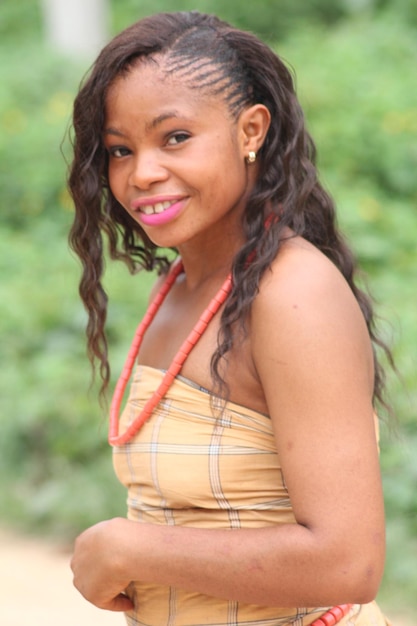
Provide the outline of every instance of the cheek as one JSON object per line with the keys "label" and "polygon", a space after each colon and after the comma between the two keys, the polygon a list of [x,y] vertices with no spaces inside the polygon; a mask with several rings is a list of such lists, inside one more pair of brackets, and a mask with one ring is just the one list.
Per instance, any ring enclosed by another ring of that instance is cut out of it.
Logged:
{"label": "cheek", "polygon": [[217,170],[217,175],[213,183],[218,193],[222,193],[224,197],[227,197],[232,203],[246,193],[248,181],[247,178],[247,172],[245,166],[238,161],[237,157],[233,160],[226,160],[220,164]]}
{"label": "cheek", "polygon": [[123,178],[121,173],[120,168],[109,166],[108,171],[108,179],[109,187],[114,197],[122,204],[123,204],[122,192],[123,188]]}
{"label": "cheek", "polygon": [[113,167],[109,164],[107,167],[107,176],[110,189],[112,189],[115,185],[115,174],[114,167]]}
{"label": "cheek", "polygon": [[211,165],[205,175],[205,180],[208,185],[214,185],[218,189],[220,188],[236,192],[239,188],[244,189],[246,185],[247,177],[247,172],[245,164],[239,152],[235,149],[229,149],[212,156]]}

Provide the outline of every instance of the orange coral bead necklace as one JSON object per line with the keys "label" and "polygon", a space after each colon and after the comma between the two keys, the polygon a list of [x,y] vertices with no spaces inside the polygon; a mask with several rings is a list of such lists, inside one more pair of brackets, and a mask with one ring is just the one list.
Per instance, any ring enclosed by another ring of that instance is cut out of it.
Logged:
{"label": "orange coral bead necklace", "polygon": [[109,434],[108,439],[111,446],[124,445],[136,434],[151,415],[155,408],[165,395],[181,370],[185,360],[204,332],[211,320],[225,301],[232,288],[232,278],[230,273],[217,293],[206,308],[192,330],[175,355],[159,386],[147,401],[139,414],[129,426],[124,433],[119,434],[119,418],[121,405],[126,387],[131,377],[132,372],[145,333],[177,278],[184,270],[181,259],[178,259],[172,266],[170,271],[157,294],[148,308],[143,319],[137,329],[125,362],[124,367],[116,385],[111,405]]}

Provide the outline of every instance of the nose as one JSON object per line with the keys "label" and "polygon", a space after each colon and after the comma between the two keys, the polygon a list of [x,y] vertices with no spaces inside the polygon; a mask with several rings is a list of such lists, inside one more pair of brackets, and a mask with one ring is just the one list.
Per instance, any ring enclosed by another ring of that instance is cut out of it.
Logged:
{"label": "nose", "polygon": [[129,184],[143,190],[149,189],[154,183],[165,181],[169,175],[168,171],[163,165],[157,153],[154,151],[146,150],[148,151],[141,151],[132,162],[132,168],[129,175]]}

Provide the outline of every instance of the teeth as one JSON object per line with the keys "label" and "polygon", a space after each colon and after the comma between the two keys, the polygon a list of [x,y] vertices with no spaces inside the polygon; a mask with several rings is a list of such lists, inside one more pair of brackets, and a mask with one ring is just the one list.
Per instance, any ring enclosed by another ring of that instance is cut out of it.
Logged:
{"label": "teeth", "polygon": [[165,201],[161,203],[157,203],[154,205],[146,205],[142,206],[141,210],[144,214],[149,215],[156,213],[157,214],[161,213],[172,205],[174,203],[171,201]]}

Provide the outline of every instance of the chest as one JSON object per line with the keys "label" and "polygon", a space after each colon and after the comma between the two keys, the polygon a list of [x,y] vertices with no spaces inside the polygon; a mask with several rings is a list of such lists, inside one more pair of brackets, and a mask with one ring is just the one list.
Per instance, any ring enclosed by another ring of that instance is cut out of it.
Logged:
{"label": "chest", "polygon": [[[167,370],[195,326],[213,296],[213,288],[189,295],[182,288],[174,288],[170,292],[154,317],[144,336],[138,357],[139,363],[158,369]],[[251,358],[250,332],[245,336],[236,328],[233,335],[233,345],[226,357],[227,368],[222,370],[222,375],[229,388],[231,401],[264,413],[268,413],[261,387]],[[213,317],[196,343],[189,351],[181,370],[181,375],[214,392],[211,370],[211,360],[218,344],[222,306]]]}

